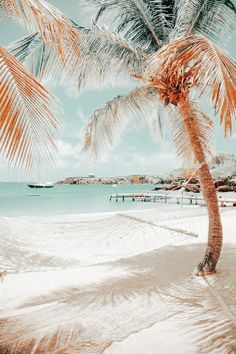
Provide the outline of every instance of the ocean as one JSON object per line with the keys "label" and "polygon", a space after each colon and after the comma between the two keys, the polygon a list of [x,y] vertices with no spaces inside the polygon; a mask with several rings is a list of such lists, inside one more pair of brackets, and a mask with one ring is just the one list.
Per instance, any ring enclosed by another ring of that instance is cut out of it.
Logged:
{"label": "ocean", "polygon": [[50,189],[30,189],[26,183],[0,183],[0,216],[46,216],[72,214],[94,213],[118,211],[148,209],[155,207],[155,203],[137,201],[137,202],[128,201],[122,202],[123,201],[116,202],[115,200],[109,201],[110,193],[135,192],[151,192],[154,186],[150,184],[142,185],[119,185],[115,186],[107,185],[57,185]]}

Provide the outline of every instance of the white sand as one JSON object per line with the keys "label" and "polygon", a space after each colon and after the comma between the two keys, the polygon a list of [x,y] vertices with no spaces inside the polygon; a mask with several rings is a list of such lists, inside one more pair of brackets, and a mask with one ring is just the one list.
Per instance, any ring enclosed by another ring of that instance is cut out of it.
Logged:
{"label": "white sand", "polygon": [[[163,206],[155,210],[126,212],[126,216],[111,214],[56,217],[36,219],[16,218],[0,218],[1,249],[0,254],[0,267],[8,272],[0,286],[0,353],[7,349],[9,353],[23,354],[34,353],[63,353],[149,354],[236,353],[236,235],[236,210],[228,208],[222,209],[222,218],[224,226],[224,248],[216,275],[204,279],[194,276],[194,270],[204,253],[207,234],[207,219],[205,207],[185,207]],[[163,228],[158,226],[166,226],[197,233],[197,238]]]}

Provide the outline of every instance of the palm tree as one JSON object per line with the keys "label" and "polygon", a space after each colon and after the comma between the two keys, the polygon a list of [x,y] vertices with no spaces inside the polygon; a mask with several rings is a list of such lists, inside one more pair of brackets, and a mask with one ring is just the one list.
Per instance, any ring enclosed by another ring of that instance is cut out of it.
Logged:
{"label": "palm tree", "polygon": [[207,91],[210,91],[210,96],[213,103],[215,112],[219,112],[220,116],[220,120],[224,125],[225,134],[231,133],[232,127],[232,120],[236,114],[236,63],[229,57],[215,44],[202,36],[191,35],[179,40],[175,41],[161,49],[157,55],[153,55],[149,62],[146,79],[151,87],[155,89],[156,93],[162,101],[165,106],[171,106],[172,114],[172,119],[175,126],[174,133],[174,139],[177,145],[179,154],[188,158],[192,152],[197,165],[201,187],[208,211],[209,221],[209,229],[208,244],[204,259],[198,266],[198,274],[204,275],[214,273],[216,265],[220,255],[222,244],[222,227],[220,217],[217,195],[207,161],[208,146],[211,136],[211,121],[199,108],[191,99],[191,89],[201,89],[201,95]]}
{"label": "palm tree", "polygon": [[[175,0],[86,0],[86,4],[95,9],[95,22],[90,30],[79,27],[70,20],[62,19],[70,29],[67,43],[62,34],[63,46],[57,38],[55,30],[54,36],[46,36],[39,25],[36,29],[38,32],[17,42],[10,47],[11,52],[27,66],[36,75],[41,79],[57,79],[59,83],[66,83],[77,92],[84,89],[101,87],[105,85],[116,85],[121,79],[128,80],[137,87],[126,95],[116,97],[94,113],[86,125],[84,150],[91,152],[98,157],[105,149],[113,144],[128,124],[138,122],[145,118],[155,135],[168,120],[173,132],[173,137],[177,145],[177,152],[182,156],[188,156],[192,153],[195,166],[199,171],[201,185],[209,215],[209,230],[208,245],[204,259],[198,266],[198,274],[207,274],[214,273],[221,249],[222,241],[222,229],[216,192],[207,162],[210,144],[212,122],[199,108],[192,98],[192,93],[211,91],[211,98],[214,103],[215,114],[220,109],[221,123],[225,124],[225,133],[230,132],[232,128],[231,122],[235,112],[236,101],[235,63],[212,41],[219,39],[224,41],[232,31],[236,10],[231,0]],[[12,7],[7,14],[18,18],[18,12]],[[99,27],[104,18],[107,27]],[[24,0],[32,5],[37,0]],[[9,0],[1,0],[6,3],[16,3]],[[141,80],[145,81],[144,85],[140,85]],[[48,7],[55,14],[54,8]],[[59,34],[63,32],[59,26]],[[28,27],[32,29],[31,21]],[[73,49],[76,41],[77,47]],[[170,119],[165,116],[167,112]]]}
{"label": "palm tree", "polygon": [[[214,104],[215,113],[220,111],[220,120],[224,125],[226,134],[232,131],[232,120],[235,116],[236,110],[236,67],[234,62],[209,39],[193,33],[201,31],[211,36],[224,33],[217,18],[224,8],[229,15],[228,9],[236,11],[230,2],[223,4],[205,1],[205,3],[188,1],[184,3],[180,1],[174,26],[172,30],[168,18],[174,19],[169,12],[171,5],[170,2],[158,19],[165,19],[163,27],[168,23],[167,30],[153,30],[158,28],[152,20],[154,27],[150,26],[150,32],[154,34],[149,46],[158,47],[165,41],[170,42],[150,56],[146,61],[147,67],[144,71],[143,80],[147,85],[136,90],[126,97],[119,98],[109,103],[100,111],[95,112],[87,126],[85,138],[85,150],[89,149],[97,153],[107,138],[109,145],[114,139],[114,135],[120,118],[130,110],[137,111],[136,117],[141,114],[150,119],[147,107],[151,107],[144,100],[151,99],[158,106],[158,100],[169,110],[171,123],[173,128],[173,138],[176,143],[179,155],[189,160],[189,155],[193,154],[193,160],[198,170],[202,190],[208,211],[209,219],[209,227],[208,244],[203,261],[198,266],[198,275],[205,275],[214,273],[220,255],[222,244],[222,229],[217,196],[207,161],[209,155],[212,132],[211,130],[212,122],[191,99],[191,91],[200,89],[202,95],[207,89],[211,91],[211,98]],[[143,12],[144,23],[148,24],[153,17],[151,12],[152,4],[135,1],[139,14]],[[120,9],[120,27],[125,26],[121,19],[130,23],[125,13],[126,9]],[[114,6],[114,2],[101,1],[105,8],[100,7],[101,12],[110,7]],[[126,34],[127,38],[131,35],[137,38],[138,34],[130,29]],[[210,5],[220,7],[209,13],[205,12]],[[158,121],[160,121],[161,113],[159,109]],[[173,41],[176,37],[182,39]],[[117,1],[118,5],[124,3]],[[169,39],[164,37],[169,34]],[[128,6],[132,7],[132,1]],[[161,3],[153,2],[157,5]]]}

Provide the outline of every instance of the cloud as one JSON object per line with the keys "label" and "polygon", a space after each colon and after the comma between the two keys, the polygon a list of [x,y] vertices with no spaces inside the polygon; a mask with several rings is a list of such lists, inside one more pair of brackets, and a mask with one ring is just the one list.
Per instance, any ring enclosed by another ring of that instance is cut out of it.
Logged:
{"label": "cloud", "polygon": [[57,144],[58,152],[58,156],[61,158],[66,158],[70,157],[73,158],[77,155],[78,155],[81,149],[81,144],[73,145],[69,143],[62,140],[58,139],[56,143]]}
{"label": "cloud", "polygon": [[77,115],[79,119],[79,122],[83,123],[84,125],[85,123],[86,122],[88,117],[86,115],[81,107],[79,106],[77,110]]}

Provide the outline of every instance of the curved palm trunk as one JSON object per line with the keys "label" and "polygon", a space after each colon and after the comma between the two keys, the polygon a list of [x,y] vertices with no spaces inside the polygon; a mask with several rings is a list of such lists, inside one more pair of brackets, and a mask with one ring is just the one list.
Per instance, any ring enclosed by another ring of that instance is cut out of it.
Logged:
{"label": "curved palm trunk", "polygon": [[182,114],[185,128],[187,133],[197,162],[200,166],[199,171],[199,177],[202,191],[208,211],[209,222],[208,237],[208,244],[203,261],[198,266],[198,275],[205,275],[215,273],[215,269],[221,252],[223,238],[223,234],[218,202],[217,195],[212,177],[208,165],[205,161],[205,154],[200,140],[197,135],[198,127],[198,123],[193,118],[191,107],[187,100],[183,100],[178,103],[178,106]]}

